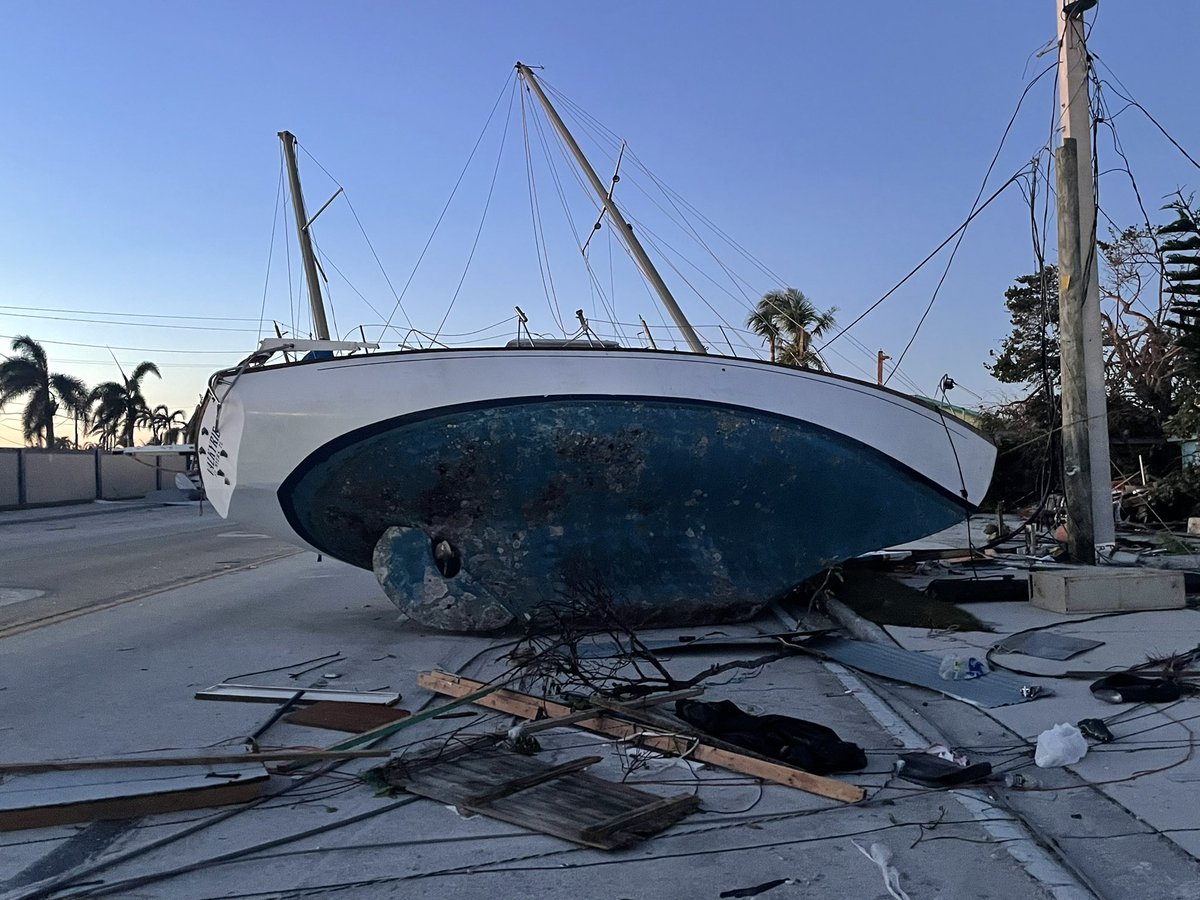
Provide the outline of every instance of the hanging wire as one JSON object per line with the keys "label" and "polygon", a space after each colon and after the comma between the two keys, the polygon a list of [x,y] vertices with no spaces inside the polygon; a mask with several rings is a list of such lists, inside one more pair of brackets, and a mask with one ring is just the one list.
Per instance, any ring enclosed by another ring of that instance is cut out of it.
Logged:
{"label": "hanging wire", "polygon": [[1145,107],[1131,96],[1131,92],[1124,85],[1114,71],[1096,54],[1090,52],[1090,58],[1104,67],[1123,90],[1119,90],[1110,83],[1109,88],[1131,106],[1139,110],[1162,134],[1193,166],[1200,168],[1200,164],[1161,124]]}
{"label": "hanging wire", "polygon": [[[1057,60],[1054,64],[1046,67],[1026,85],[1004,130],[996,150],[987,168],[971,207],[971,213],[974,214],[1013,126],[1028,95],[1037,84],[1047,73],[1057,70],[1059,64]],[[943,271],[937,283],[929,301],[906,345],[893,365],[893,370],[898,369],[912,346],[935,303],[949,273],[959,248],[967,233],[965,226],[959,233],[952,248]],[[888,384],[891,379],[890,375],[883,383]]]}
{"label": "hanging wire", "polygon": [[898,282],[865,310],[849,324],[840,330],[817,350],[822,351],[865,318],[896,292],[963,231],[985,210],[1022,176],[1026,174],[1027,166],[1021,169],[1008,179],[939,244]]}

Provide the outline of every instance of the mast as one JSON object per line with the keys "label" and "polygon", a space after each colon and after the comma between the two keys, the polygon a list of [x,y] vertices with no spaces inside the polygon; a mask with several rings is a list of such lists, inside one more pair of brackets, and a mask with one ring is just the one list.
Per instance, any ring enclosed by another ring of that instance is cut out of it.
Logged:
{"label": "mast", "polygon": [[[1096,205],[1091,136],[1091,114],[1088,85],[1089,61],[1084,40],[1086,10],[1096,5],[1097,0],[1054,0],[1059,44],[1060,122],[1064,145],[1056,155],[1057,165],[1076,165],[1073,177],[1064,180],[1069,190],[1072,181],[1076,189],[1075,203],[1059,194],[1060,309],[1071,306],[1061,323],[1063,400],[1064,454],[1068,441],[1068,428],[1078,432],[1070,437],[1079,455],[1075,465],[1065,460],[1068,476],[1066,484],[1068,510],[1090,510],[1089,520],[1069,524],[1067,532],[1078,531],[1078,561],[1095,562],[1095,547],[1110,545],[1116,540],[1111,501],[1111,470],[1099,295],[1099,260],[1096,236]],[[1074,273],[1062,270],[1064,247],[1067,257],[1074,256]],[[1067,406],[1069,392],[1078,398],[1069,415]],[[1073,505],[1070,494],[1072,490],[1085,492]],[[1075,153],[1066,152],[1066,145],[1073,141]]]}
{"label": "mast", "polygon": [[308,226],[309,222],[305,208],[295,151],[296,138],[288,130],[277,133],[283,145],[287,167],[301,253],[309,290],[309,298],[315,340],[330,340],[330,335],[323,304],[319,274]]}
{"label": "mast", "polygon": [[518,62],[516,66],[519,76],[523,78],[544,108],[553,125],[570,150],[607,211],[616,228],[619,238],[626,244],[639,266],[654,288],[692,351],[701,355],[707,351],[627,222],[562,120],[544,93],[538,81],[528,66]]}

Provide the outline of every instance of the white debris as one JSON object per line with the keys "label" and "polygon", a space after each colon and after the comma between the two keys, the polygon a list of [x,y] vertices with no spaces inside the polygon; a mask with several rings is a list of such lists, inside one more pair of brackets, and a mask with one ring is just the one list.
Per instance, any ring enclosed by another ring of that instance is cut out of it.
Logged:
{"label": "white debris", "polygon": [[1078,728],[1068,723],[1060,723],[1039,734],[1035,754],[1035,764],[1043,768],[1059,767],[1073,764],[1084,758],[1088,750],[1088,743]]}
{"label": "white debris", "polygon": [[879,867],[883,877],[885,886],[890,896],[898,900],[911,900],[908,894],[900,887],[899,874],[896,868],[891,865],[892,853],[886,845],[879,843],[871,843],[869,852],[851,838],[851,843],[865,856]]}

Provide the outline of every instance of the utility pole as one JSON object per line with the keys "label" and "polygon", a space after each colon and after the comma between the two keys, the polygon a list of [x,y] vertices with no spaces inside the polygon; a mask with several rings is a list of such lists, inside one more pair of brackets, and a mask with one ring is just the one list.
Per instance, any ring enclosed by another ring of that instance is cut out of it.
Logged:
{"label": "utility pole", "polygon": [[569,149],[608,213],[620,239],[624,242],[642,271],[656,291],[670,315],[675,322],[692,352],[703,354],[707,351],[633,232],[632,226],[627,223],[610,195],[562,120],[544,93],[540,84],[527,65],[517,62],[516,67],[519,76],[523,78],[545,110],[552,124]]}
{"label": "utility pole", "polygon": [[278,132],[284,150],[301,252],[307,280],[314,335],[316,340],[330,340],[330,335],[323,304],[319,274],[308,226],[309,222],[305,208],[295,151],[296,138],[289,131]]}
{"label": "utility pole", "polygon": [[1087,386],[1083,377],[1085,362],[1084,320],[1086,287],[1079,229],[1080,211],[1076,140],[1068,137],[1056,152],[1059,290],[1059,336],[1062,379],[1062,436],[1065,498],[1067,511],[1068,556],[1074,561],[1090,565],[1095,565],[1095,519],[1092,500],[1092,475],[1089,448],[1090,438],[1087,415]]}
{"label": "utility pole", "polygon": [[[1067,430],[1078,422],[1085,444],[1075,448],[1081,455],[1076,461],[1076,477],[1069,476],[1066,483],[1068,511],[1086,504],[1091,509],[1088,547],[1082,546],[1085,536],[1082,532],[1072,555],[1084,562],[1094,562],[1096,548],[1114,544],[1115,532],[1111,495],[1111,470],[1099,295],[1099,250],[1096,240],[1096,203],[1091,138],[1091,112],[1089,94],[1090,63],[1084,41],[1086,11],[1096,5],[1097,0],[1054,0],[1059,46],[1060,125],[1064,142],[1057,156],[1059,192],[1060,313],[1068,316],[1060,323],[1063,393],[1064,452],[1066,456]],[[1074,156],[1074,179],[1077,202],[1073,213],[1063,208],[1071,204],[1064,200],[1062,166],[1071,164],[1067,157]],[[1074,278],[1063,267],[1063,256],[1074,248],[1078,264]],[[1081,403],[1068,413],[1068,393],[1079,395]],[[1084,499],[1073,504],[1070,491],[1086,491]],[[1089,471],[1087,483],[1080,482],[1078,472]],[[1067,145],[1074,142],[1074,153],[1064,152]],[[1067,347],[1077,341],[1077,351]]]}
{"label": "utility pole", "polygon": [[877,353],[877,385],[884,385],[884,364],[886,360],[891,360],[890,356],[886,355],[881,348]]}

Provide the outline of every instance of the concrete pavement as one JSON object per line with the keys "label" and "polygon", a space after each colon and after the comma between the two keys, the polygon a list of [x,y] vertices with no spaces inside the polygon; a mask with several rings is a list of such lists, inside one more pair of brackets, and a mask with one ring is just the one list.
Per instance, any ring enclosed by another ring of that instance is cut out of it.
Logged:
{"label": "concrete pavement", "polygon": [[[0,835],[0,871],[9,897],[58,896],[46,888],[72,871],[113,896],[190,898],[283,896],[446,897],[536,896],[698,898],[758,889],[769,897],[887,897],[881,873],[851,842],[889,847],[909,897],[1012,899],[1091,896],[1059,871],[1054,884],[1045,880],[1046,868],[1027,868],[1009,848],[1036,846],[1003,809],[969,805],[892,778],[890,766],[903,743],[874,718],[860,692],[815,660],[795,655],[760,668],[727,672],[708,687],[707,699],[729,698],[751,711],[788,713],[825,723],[868,749],[869,770],[844,778],[868,787],[870,800],[850,807],[683,760],[659,760],[631,768],[628,747],[568,728],[541,737],[550,762],[594,752],[605,759],[593,772],[662,793],[697,792],[702,811],[637,847],[613,853],[584,849],[485,818],[466,819],[428,800],[396,808],[347,776],[367,766],[348,763],[310,781],[276,775],[272,799],[228,816],[208,810],[131,821]],[[235,743],[265,719],[269,705],[195,701],[194,690],[234,676],[264,684],[311,684],[334,674],[333,687],[399,689],[409,710],[434,701],[414,684],[417,672],[438,667],[485,680],[501,672],[514,635],[493,640],[422,632],[400,621],[369,573],[300,553],[0,638],[0,760],[41,759]],[[496,713],[479,713],[469,718],[426,722],[392,742],[447,741],[454,733],[488,731],[509,721]],[[263,740],[269,746],[330,744],[338,736],[280,722]],[[75,548],[101,536],[80,520],[76,529],[39,532],[38,543],[51,559],[60,540]],[[730,658],[727,652],[713,651],[668,662],[677,678]],[[339,658],[296,680],[287,676],[301,661],[338,651]],[[180,840],[120,862],[125,855],[189,828],[199,828]],[[721,630],[733,635],[778,630],[778,622],[768,620]],[[261,851],[256,846],[324,825],[329,830]],[[186,522],[156,525],[185,541],[194,533]],[[236,849],[247,853],[223,864],[215,858]],[[339,827],[347,819],[373,811],[379,815]],[[1017,833],[997,839],[997,822]],[[173,876],[172,870],[193,862],[197,869]],[[135,887],[123,879],[153,877]]]}
{"label": "concrete pavement", "polygon": [[0,634],[41,622],[52,621],[86,610],[149,595],[169,587],[298,552],[296,548],[265,536],[249,534],[222,520],[210,507],[194,504],[183,506],[125,502],[0,512]]}

